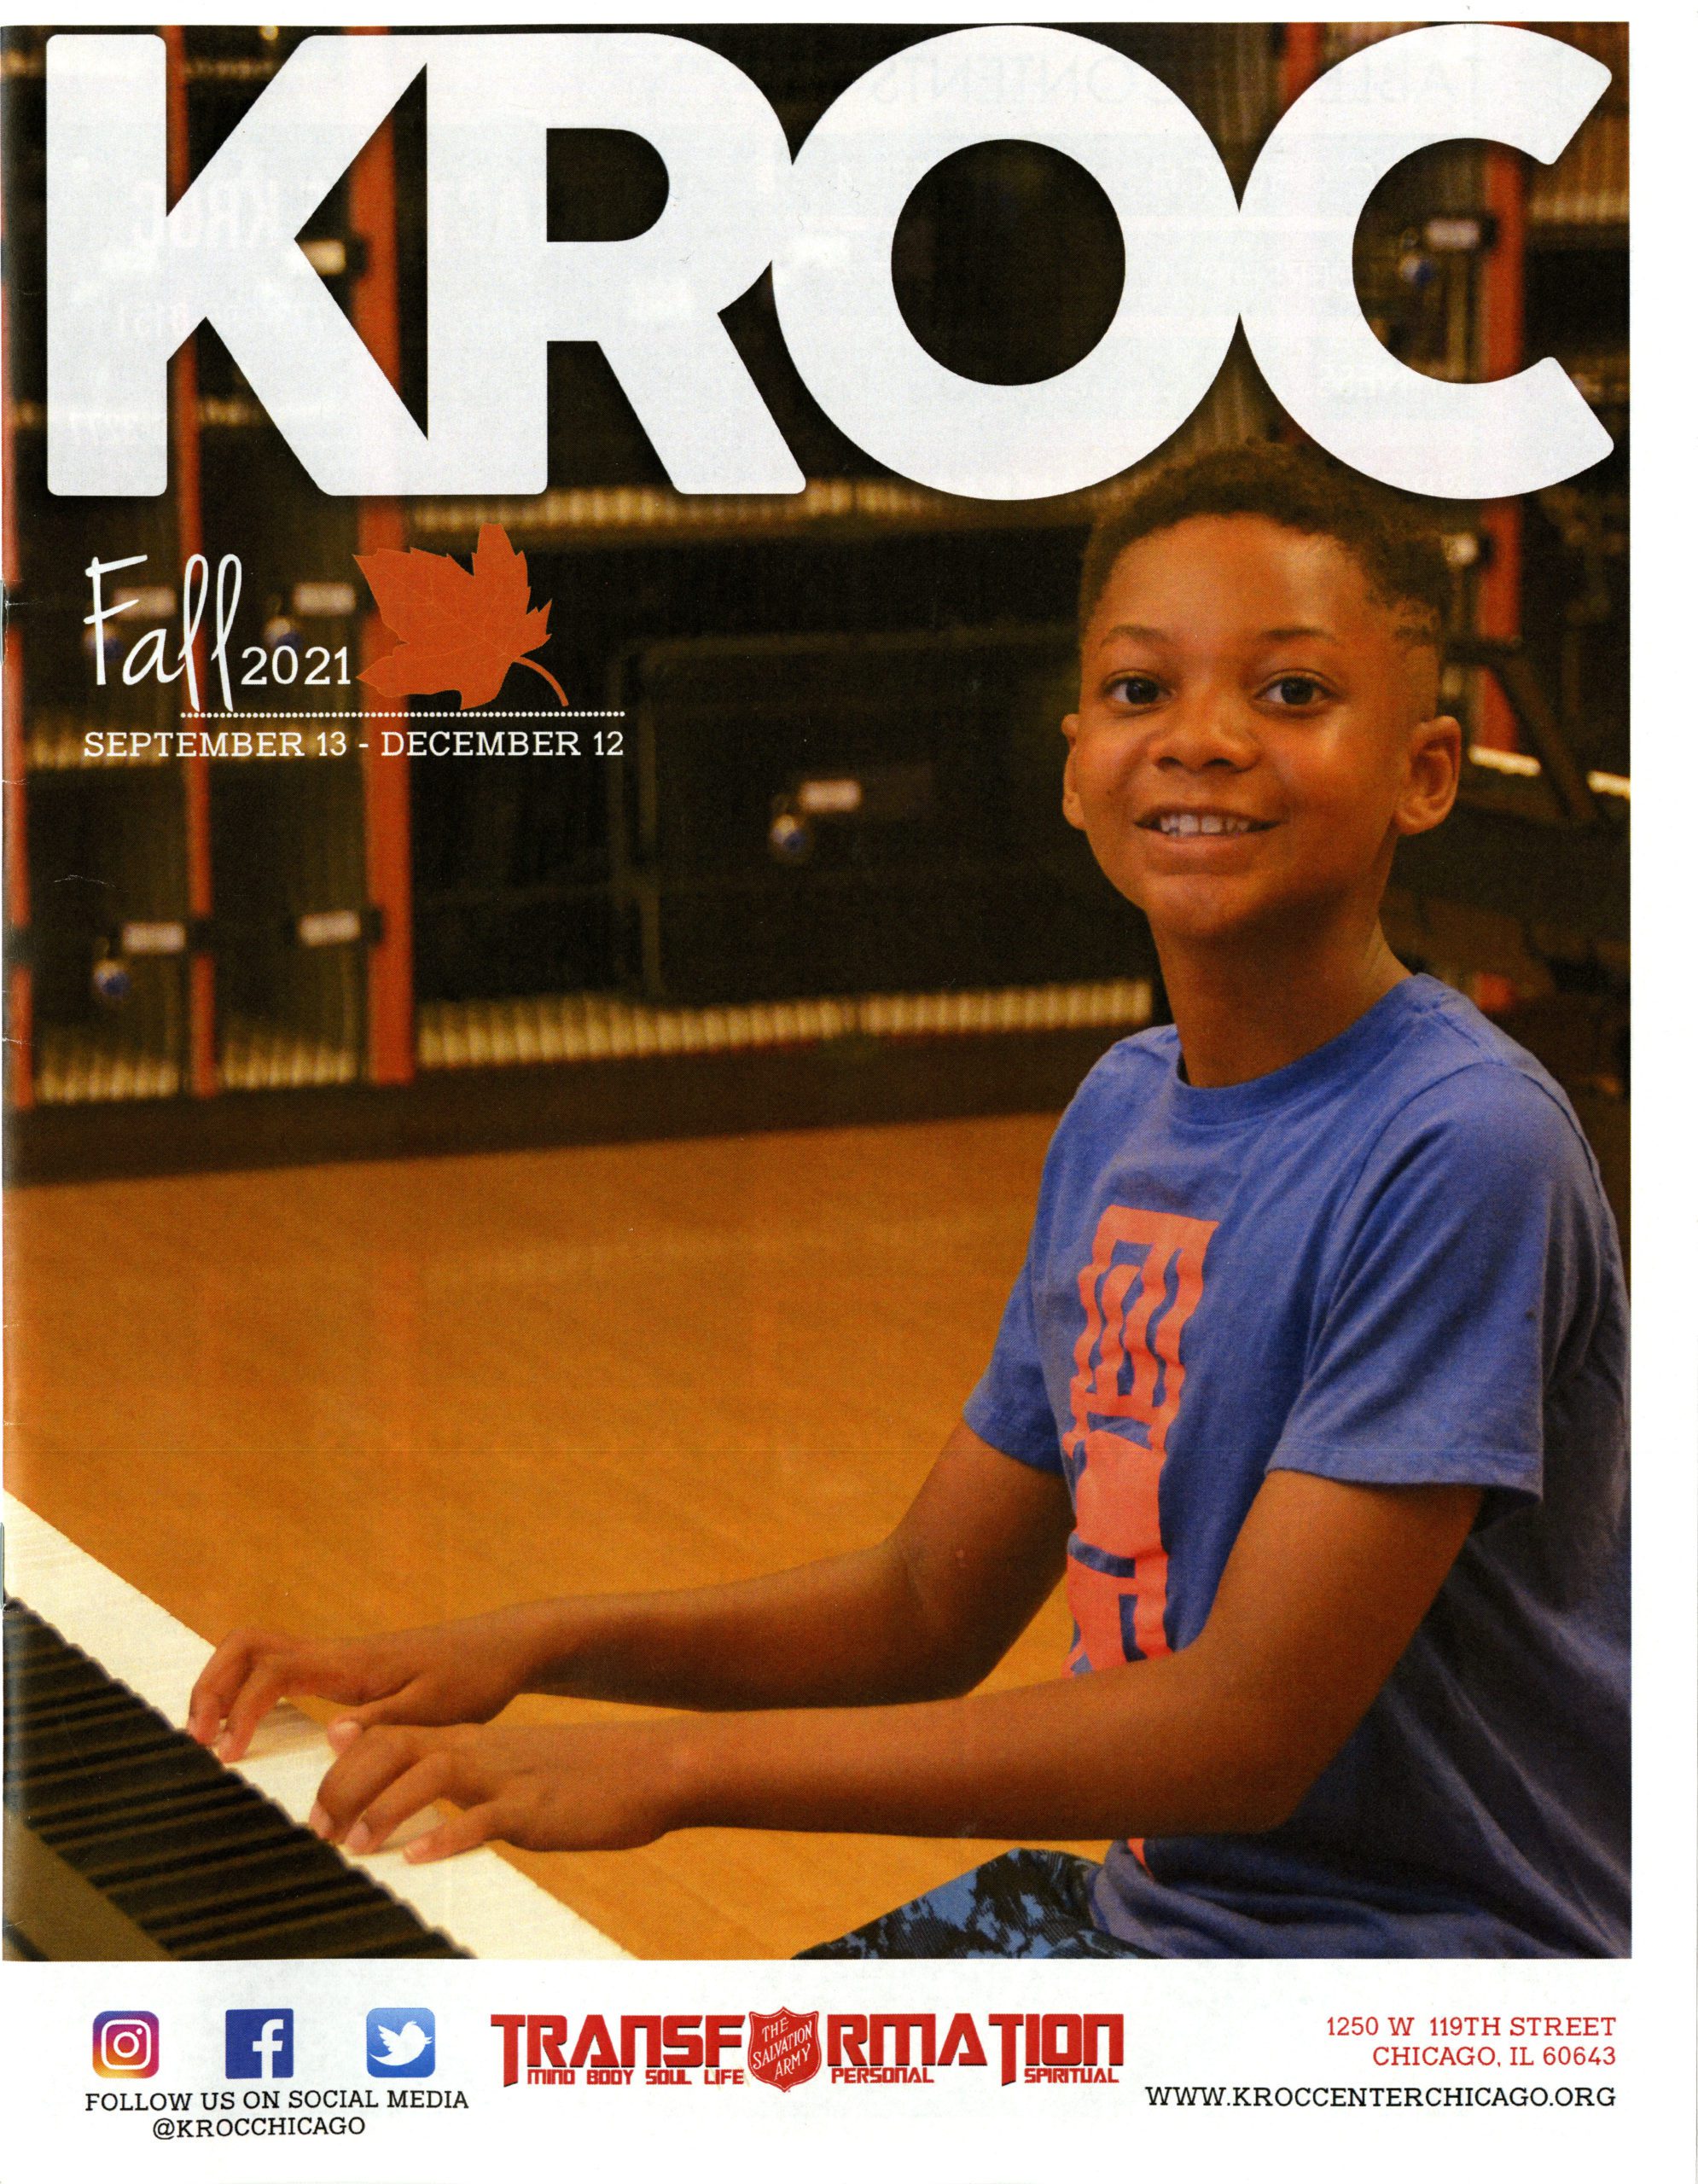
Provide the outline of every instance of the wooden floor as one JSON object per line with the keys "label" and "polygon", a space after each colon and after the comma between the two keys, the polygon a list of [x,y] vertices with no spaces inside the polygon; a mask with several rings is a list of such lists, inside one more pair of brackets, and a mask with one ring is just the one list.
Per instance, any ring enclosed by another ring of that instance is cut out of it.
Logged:
{"label": "wooden floor", "polygon": [[[1021,1256],[1051,1118],[1015,1118],[33,1188],[8,1199],[9,1485],[44,1519],[210,1640],[236,1622],[273,1623],[319,1636],[403,1626],[553,1592],[707,1583],[789,1565],[877,1537],[905,1506],[981,1368]],[[840,1931],[993,1854],[998,1844],[696,1830],[634,1852],[515,1858],[552,1891],[639,1956],[780,1957]],[[996,1678],[1025,1682],[1059,1672],[1068,1624],[1055,1598]],[[523,1701],[537,1715],[603,1711],[564,1701]]]}

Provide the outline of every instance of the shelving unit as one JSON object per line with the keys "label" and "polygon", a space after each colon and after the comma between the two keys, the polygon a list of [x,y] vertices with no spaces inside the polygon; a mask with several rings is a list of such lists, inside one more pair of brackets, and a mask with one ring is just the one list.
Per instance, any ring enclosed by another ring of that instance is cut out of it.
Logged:
{"label": "shelving unit", "polygon": [[[4,680],[8,949],[7,1101],[9,1107],[167,1096],[189,1086],[194,1053],[188,961],[197,917],[191,892],[191,783],[179,764],[90,761],[84,747],[90,688],[102,682],[100,728],[145,736],[174,720],[167,694],[152,685],[124,686],[119,675],[122,651],[175,611],[156,579],[177,558],[179,497],[145,504],[88,502],[74,516],[45,494],[44,367],[38,311],[29,312],[44,284],[43,94],[38,45],[9,34],[3,55],[7,165],[3,373],[6,621]],[[147,555],[133,626],[97,660],[82,624],[88,523],[97,526],[120,510],[132,552]]]}
{"label": "shelving unit", "polygon": [[[44,38],[15,32],[4,49],[9,204],[30,218],[8,242],[5,434],[9,484],[7,677],[10,1106],[92,1103],[400,1077],[411,1072],[410,1030],[396,1063],[393,961],[408,920],[385,915],[408,863],[404,772],[398,810],[394,764],[359,756],[361,600],[352,555],[381,532],[384,519],[318,496],[207,329],[183,346],[170,365],[171,491],[160,501],[55,502],[44,488],[43,154]],[[224,726],[203,624],[192,648],[195,707],[186,682],[122,683],[120,663],[148,626],[165,629],[166,658],[178,659],[184,571],[237,555],[243,587],[228,657],[245,668],[264,655],[264,695],[233,687],[236,709],[299,715],[312,734],[342,728],[348,755],[302,764],[189,751],[117,758],[87,749],[88,732],[167,735]],[[173,201],[286,56],[295,34],[166,29],[168,183]],[[396,307],[393,181],[384,131],[311,223],[302,245],[379,352]],[[103,681],[83,639],[90,543],[103,559],[140,554],[146,561],[108,580],[108,601],[139,594],[138,606],[111,624]],[[343,670],[322,688],[306,688],[320,657]]]}
{"label": "shelving unit", "polygon": [[[815,410],[784,353],[764,283],[725,322],[811,482],[799,496],[747,500],[673,493],[596,351],[555,351],[550,490],[530,500],[330,501],[315,490],[206,328],[173,361],[172,491],[158,502],[54,502],[44,482],[41,35],[17,32],[2,48],[9,171],[4,328],[7,1084],[15,1171],[46,1174],[663,1129],[1061,1100],[1092,1049],[1162,1008],[1146,937],[1058,819],[1053,781],[1079,546],[1127,480],[1036,504],[966,502],[883,475]],[[1446,254],[1405,229],[1395,176],[1364,224],[1359,280],[1387,340],[1424,369],[1471,375],[1551,346],[1625,436],[1625,276],[1620,340],[1583,343],[1554,264],[1579,279],[1591,325],[1608,322],[1625,249],[1625,32],[1595,34],[1623,84],[1556,168],[1532,177],[1508,155],[1432,154],[1421,202],[1486,216],[1478,251]],[[580,715],[606,716],[623,747],[574,764],[389,756],[381,700],[354,677],[387,643],[353,556],[408,544],[465,556],[486,522],[503,525],[554,613],[547,659]],[[912,199],[897,241],[904,307],[962,369],[1038,377],[1068,361],[1041,345],[1083,340],[1117,247],[1065,162],[947,161]],[[1628,773],[1601,661],[1625,629],[1625,468],[1537,508],[1463,512],[1468,627],[1526,648],[1564,717],[1592,722],[1580,769]],[[245,703],[347,738],[340,758],[96,757],[87,729],[162,732],[183,725],[183,691],[115,679],[143,627],[176,624],[185,563],[239,554],[246,578],[234,644],[286,665]],[[416,84],[308,225],[301,245],[393,385],[417,410],[422,392],[422,94]],[[1099,27],[1188,101],[1241,184],[1279,107],[1371,34],[1369,26]],[[1410,946],[1489,997],[1571,979],[1622,990],[1625,954],[1602,911],[1539,943],[1486,885],[1472,849],[1422,865],[1394,907]],[[300,32],[166,30],[173,195],[266,84]],[[760,81],[795,143],[841,88],[914,33],[885,26],[785,31],[693,28]],[[654,176],[615,141],[551,148],[551,234],[634,232],[653,212]],[[1517,827],[1505,866],[1534,882],[1552,856],[1550,782],[1473,770],[1468,828]],[[1168,455],[1277,432],[1280,421],[1242,344]],[[102,689],[83,641],[90,538],[148,557]],[[1477,745],[1517,753],[1514,707],[1471,668],[1457,686]],[[1617,884],[1619,813],[1573,851],[1597,891]],[[1078,236],[1061,307],[1049,236]],[[309,690],[302,677],[314,648],[351,671]],[[997,325],[1028,328],[1026,349],[998,350]],[[1411,254],[1434,261],[1419,287],[1399,271]]]}

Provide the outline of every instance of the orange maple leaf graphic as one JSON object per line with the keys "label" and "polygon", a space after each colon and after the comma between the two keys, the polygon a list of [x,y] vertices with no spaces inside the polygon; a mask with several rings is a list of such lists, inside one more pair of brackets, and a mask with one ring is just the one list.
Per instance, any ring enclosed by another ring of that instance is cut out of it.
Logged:
{"label": "orange maple leaf graphic", "polygon": [[374,595],[382,621],[399,642],[360,671],[359,679],[393,700],[457,689],[462,710],[487,703],[498,694],[509,669],[521,664],[544,677],[566,706],[567,695],[548,670],[526,655],[544,644],[549,634],[550,606],[532,609],[526,557],[514,549],[500,525],[482,526],[469,572],[449,555],[383,549],[355,558]]}

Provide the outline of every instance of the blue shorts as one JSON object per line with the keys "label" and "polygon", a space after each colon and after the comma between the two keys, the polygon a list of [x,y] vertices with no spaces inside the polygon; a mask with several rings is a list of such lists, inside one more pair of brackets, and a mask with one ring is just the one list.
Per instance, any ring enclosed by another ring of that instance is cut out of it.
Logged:
{"label": "blue shorts", "polygon": [[999,1958],[1145,1956],[1149,1953],[1102,1931],[1091,1916],[1090,1890],[1100,1867],[1087,1859],[1055,1851],[1016,1849],[839,1938],[800,1952],[800,1959]]}

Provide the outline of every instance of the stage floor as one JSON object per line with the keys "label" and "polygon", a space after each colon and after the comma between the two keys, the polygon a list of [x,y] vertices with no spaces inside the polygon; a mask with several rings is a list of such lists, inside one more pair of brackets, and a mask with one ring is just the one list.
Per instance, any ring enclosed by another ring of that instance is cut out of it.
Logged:
{"label": "stage floor", "polygon": [[[435,1619],[552,1593],[701,1584],[777,1568],[867,1542],[888,1529],[923,1476],[982,1367],[1021,1254],[1052,1117],[1016,1118],[37,1188],[8,1196],[9,1487],[49,1522],[210,1641],[240,1622],[325,1636]],[[554,1894],[640,1957],[782,1957],[842,1931],[996,1853],[1002,1844],[711,1830],[683,1833],[636,1852],[511,1856]],[[1057,1594],[992,1681],[1026,1682],[1060,1672],[1070,1625]],[[586,1702],[525,1700],[533,1716],[606,1714]]]}

